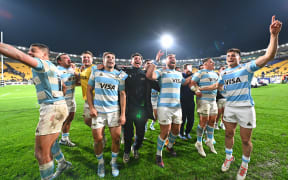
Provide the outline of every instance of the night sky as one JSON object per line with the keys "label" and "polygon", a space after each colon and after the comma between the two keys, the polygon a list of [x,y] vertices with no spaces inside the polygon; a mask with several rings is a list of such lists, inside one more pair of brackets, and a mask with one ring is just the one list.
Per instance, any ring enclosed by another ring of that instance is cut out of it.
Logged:
{"label": "night sky", "polygon": [[30,43],[38,42],[47,44],[52,51],[80,54],[83,50],[90,50],[97,56],[101,56],[104,51],[110,51],[115,52],[117,58],[130,58],[131,53],[140,52],[146,58],[154,58],[157,51],[162,48],[159,40],[162,34],[169,33],[174,37],[174,44],[167,52],[176,53],[177,59],[182,59],[219,56],[224,54],[228,48],[235,47],[239,48],[243,51],[249,51],[266,48],[269,41],[269,28],[272,14],[284,23],[280,35],[279,44],[288,43],[288,0],[194,0],[152,1],[144,0],[140,1],[112,0],[84,0],[80,1],[64,0],[0,0],[0,30],[4,32],[4,43],[29,47]]}

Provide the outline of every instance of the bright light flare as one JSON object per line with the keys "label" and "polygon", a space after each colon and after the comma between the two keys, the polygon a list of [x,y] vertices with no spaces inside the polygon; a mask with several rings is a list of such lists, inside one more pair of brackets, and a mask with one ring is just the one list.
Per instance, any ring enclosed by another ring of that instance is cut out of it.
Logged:
{"label": "bright light flare", "polygon": [[167,48],[171,47],[173,43],[173,39],[171,35],[166,34],[162,36],[161,39],[161,43],[163,47],[167,49]]}

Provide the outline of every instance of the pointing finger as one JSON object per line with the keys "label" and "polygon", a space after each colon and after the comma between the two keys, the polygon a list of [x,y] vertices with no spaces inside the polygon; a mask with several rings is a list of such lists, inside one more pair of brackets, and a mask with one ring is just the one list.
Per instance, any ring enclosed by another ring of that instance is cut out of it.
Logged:
{"label": "pointing finger", "polygon": [[271,23],[274,23],[275,19],[275,14],[274,16],[273,14]]}

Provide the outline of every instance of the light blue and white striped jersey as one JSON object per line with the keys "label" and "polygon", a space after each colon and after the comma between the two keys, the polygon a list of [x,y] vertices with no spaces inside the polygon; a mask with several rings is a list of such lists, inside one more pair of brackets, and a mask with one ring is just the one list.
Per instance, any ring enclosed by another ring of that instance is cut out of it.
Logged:
{"label": "light blue and white striped jersey", "polygon": [[44,103],[51,104],[55,102],[55,101],[64,100],[60,76],[59,76],[57,67],[50,61],[48,60],[41,60],[37,58],[34,58],[38,61],[37,67],[33,68],[32,67],[33,81],[36,88],[38,102],[39,104]]}
{"label": "light blue and white striped jersey", "polygon": [[128,76],[127,75],[124,71],[121,71],[115,70],[111,72],[104,70],[99,70],[95,68],[93,68],[88,82],[89,85],[95,88],[95,90],[94,105],[98,113],[106,113],[118,111],[120,110],[118,98],[118,91],[126,90],[125,89],[125,80]]}
{"label": "light blue and white striped jersey", "polygon": [[57,66],[61,79],[64,83],[66,87],[66,93],[64,97],[65,97],[65,100],[74,100],[75,98],[75,89],[76,81],[75,70],[72,68],[71,67],[67,68],[61,66]]}
{"label": "light blue and white striped jersey", "polygon": [[[159,94],[159,92],[157,90],[153,89],[151,89],[151,102],[156,102],[157,102]],[[157,103],[155,103],[155,104],[156,104]]]}
{"label": "light blue and white striped jersey", "polygon": [[[218,75],[214,71],[205,69],[203,69],[198,71],[193,75],[192,80],[195,81],[198,85],[198,86],[202,88],[203,87],[209,86],[218,82]],[[197,97],[197,100],[212,101],[216,101],[217,91],[218,90],[212,90],[210,91],[201,91],[202,95],[199,99],[199,97]]]}
{"label": "light blue and white striped jersey", "polygon": [[221,72],[219,80],[219,84],[224,84],[226,102],[225,106],[254,106],[254,102],[251,95],[251,81],[253,77],[255,71],[256,71],[261,68],[259,67],[255,64],[255,61],[251,61],[251,62],[239,65],[233,68],[228,68]]}
{"label": "light blue and white striped jersey", "polygon": [[162,68],[155,71],[158,80],[160,85],[160,94],[159,94],[157,107],[181,107],[180,102],[180,92],[181,84],[185,83],[185,78],[183,78],[182,73],[175,70],[168,69],[164,69],[164,71]]}

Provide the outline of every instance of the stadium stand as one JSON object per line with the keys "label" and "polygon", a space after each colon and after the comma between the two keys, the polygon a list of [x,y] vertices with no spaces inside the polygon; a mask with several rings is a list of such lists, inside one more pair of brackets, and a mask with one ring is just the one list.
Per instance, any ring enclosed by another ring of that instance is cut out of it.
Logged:
{"label": "stadium stand", "polygon": [[[273,78],[278,77],[283,80],[283,75],[288,75],[288,43],[279,46],[277,54],[275,60],[271,62],[263,68],[255,72],[254,76],[258,78]],[[3,64],[4,74],[3,72],[5,82],[14,81],[18,82],[31,80],[32,76],[31,69],[25,65],[10,59],[4,57],[4,66]],[[266,49],[259,50],[247,52],[241,52],[241,62],[245,63],[255,59],[265,53]],[[198,58],[200,59],[195,59],[177,60],[178,66],[182,67],[185,64],[192,64],[193,68],[192,72],[194,73],[198,71],[198,68],[204,58]],[[222,55],[218,57],[211,57],[215,62],[215,69],[217,70],[222,65],[226,65],[226,55]],[[77,65],[75,66],[81,66],[81,55],[72,54],[66,53],[70,56],[71,60]],[[116,63],[119,67],[128,66],[130,65],[130,59],[116,59]],[[55,59],[59,52],[50,51],[50,60],[56,64]],[[100,57],[94,57],[94,64],[102,64],[102,58]],[[20,46],[14,46],[17,48],[27,53],[29,48],[24,47]],[[164,66],[164,63],[161,64]]]}

